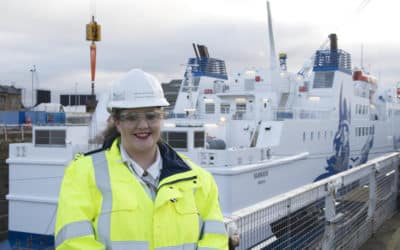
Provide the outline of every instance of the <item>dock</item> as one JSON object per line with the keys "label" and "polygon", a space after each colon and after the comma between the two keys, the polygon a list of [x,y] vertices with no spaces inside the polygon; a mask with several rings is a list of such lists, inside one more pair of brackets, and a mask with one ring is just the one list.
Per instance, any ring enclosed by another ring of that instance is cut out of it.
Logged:
{"label": "dock", "polygon": [[396,250],[400,249],[400,212],[398,211],[393,217],[389,219],[378,229],[376,233],[375,233],[358,249],[361,250]]}
{"label": "dock", "polygon": [[[27,142],[31,142],[32,138],[32,130],[30,126],[22,125],[0,125],[0,242],[1,242],[7,239],[8,227],[8,202],[5,197],[8,193],[9,190],[8,185],[9,174],[8,166],[6,163],[6,159],[8,158],[9,150],[9,144],[12,143]],[[0,249],[3,250],[1,243],[0,245]]]}

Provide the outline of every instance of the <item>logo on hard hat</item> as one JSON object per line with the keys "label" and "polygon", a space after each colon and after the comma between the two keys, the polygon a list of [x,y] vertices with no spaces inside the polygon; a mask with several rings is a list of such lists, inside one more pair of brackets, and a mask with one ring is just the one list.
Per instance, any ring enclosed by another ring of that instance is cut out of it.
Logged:
{"label": "logo on hard hat", "polygon": [[121,101],[125,100],[125,92],[121,92],[123,93],[113,93],[113,98],[111,98],[115,101]]}
{"label": "logo on hard hat", "polygon": [[135,99],[136,98],[154,98],[156,97],[154,93],[153,92],[145,91],[143,92],[139,92],[133,93]]}

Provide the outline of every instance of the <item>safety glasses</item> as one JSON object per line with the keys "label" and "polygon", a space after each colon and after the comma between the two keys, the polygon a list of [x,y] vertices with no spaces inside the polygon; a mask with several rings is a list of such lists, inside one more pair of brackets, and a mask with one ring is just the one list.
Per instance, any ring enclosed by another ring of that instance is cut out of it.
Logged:
{"label": "safety glasses", "polygon": [[137,123],[138,122],[142,119],[146,120],[148,123],[152,123],[160,120],[163,116],[163,112],[161,111],[152,111],[144,112],[126,111],[122,111],[119,115],[119,120],[121,121],[125,121]]}

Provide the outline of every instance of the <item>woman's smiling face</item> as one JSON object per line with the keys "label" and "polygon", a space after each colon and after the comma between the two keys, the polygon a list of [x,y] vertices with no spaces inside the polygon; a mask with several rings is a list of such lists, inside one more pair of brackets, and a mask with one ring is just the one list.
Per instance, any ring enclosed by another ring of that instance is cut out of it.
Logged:
{"label": "woman's smiling face", "polygon": [[135,154],[149,151],[156,150],[157,144],[160,138],[161,134],[161,121],[163,114],[161,109],[156,107],[147,108],[125,109],[118,113],[115,123],[117,128],[121,135],[121,140],[122,144],[127,152]]}

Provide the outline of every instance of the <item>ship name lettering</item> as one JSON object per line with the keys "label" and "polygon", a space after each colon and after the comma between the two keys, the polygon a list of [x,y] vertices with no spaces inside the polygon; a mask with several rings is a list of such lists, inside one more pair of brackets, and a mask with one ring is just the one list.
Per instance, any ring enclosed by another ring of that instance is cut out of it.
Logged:
{"label": "ship name lettering", "polygon": [[268,170],[263,170],[265,171],[262,171],[254,173],[253,178],[254,176],[254,180],[255,179],[266,177],[268,176]]}

